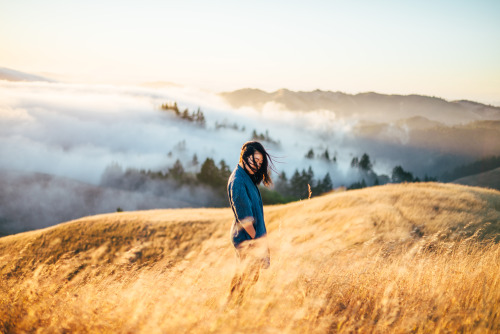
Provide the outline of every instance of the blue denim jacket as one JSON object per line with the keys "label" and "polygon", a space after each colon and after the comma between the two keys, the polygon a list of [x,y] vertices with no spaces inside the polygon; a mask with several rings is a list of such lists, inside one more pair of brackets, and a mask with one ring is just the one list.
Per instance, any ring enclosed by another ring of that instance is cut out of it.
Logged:
{"label": "blue denim jacket", "polygon": [[237,247],[241,242],[252,239],[243,227],[240,222],[247,217],[253,217],[253,223],[256,233],[256,239],[266,235],[266,228],[264,218],[262,198],[259,190],[245,170],[238,164],[229,178],[227,187],[229,202],[235,216],[235,220],[231,229],[231,236],[233,245]]}

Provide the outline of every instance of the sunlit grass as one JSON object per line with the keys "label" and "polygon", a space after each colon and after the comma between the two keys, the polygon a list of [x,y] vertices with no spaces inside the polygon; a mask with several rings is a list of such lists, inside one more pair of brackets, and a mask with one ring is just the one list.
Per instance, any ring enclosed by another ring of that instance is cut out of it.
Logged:
{"label": "sunlit grass", "polygon": [[271,252],[271,268],[261,272],[257,283],[249,285],[240,303],[228,302],[230,284],[237,270],[237,262],[227,236],[233,213],[228,209],[186,209],[119,213],[90,217],[42,230],[0,238],[0,329],[4,332],[34,332],[38,329],[50,332],[148,333],[207,332],[227,333],[340,332],[497,332],[500,328],[500,192],[433,183],[425,184],[392,185],[339,193],[281,206],[270,206],[265,209]]}

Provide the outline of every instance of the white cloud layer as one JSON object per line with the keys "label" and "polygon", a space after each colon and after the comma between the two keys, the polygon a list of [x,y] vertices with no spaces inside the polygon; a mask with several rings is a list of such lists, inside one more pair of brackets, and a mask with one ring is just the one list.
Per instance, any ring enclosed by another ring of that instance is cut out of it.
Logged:
{"label": "white cloud layer", "polygon": [[[334,114],[326,111],[297,113],[280,110],[279,106],[270,104],[261,112],[248,108],[232,111],[219,97],[206,92],[179,87],[159,89],[139,87],[120,87],[105,85],[87,85],[32,82],[12,82],[0,81],[0,168],[6,169],[47,173],[67,177],[98,185],[103,170],[113,162],[128,167],[158,170],[171,166],[177,158],[186,163],[196,154],[201,162],[207,157],[213,157],[217,162],[223,159],[231,166],[236,165],[241,145],[250,138],[254,128],[259,134],[267,131],[273,140],[279,141],[280,145],[267,145],[271,154],[278,157],[282,164],[277,164],[277,169],[286,171],[289,175],[297,168],[307,168],[310,163],[302,158],[309,148],[329,148],[332,154],[335,150],[334,143],[340,141],[350,125],[336,119]],[[207,120],[206,129],[185,121],[176,119],[172,112],[159,110],[160,104],[178,102],[181,110],[187,107],[191,112],[200,107]],[[215,129],[215,123],[238,124],[240,131],[227,128]],[[332,166],[317,164],[316,168],[322,176],[328,171],[336,173]]]}

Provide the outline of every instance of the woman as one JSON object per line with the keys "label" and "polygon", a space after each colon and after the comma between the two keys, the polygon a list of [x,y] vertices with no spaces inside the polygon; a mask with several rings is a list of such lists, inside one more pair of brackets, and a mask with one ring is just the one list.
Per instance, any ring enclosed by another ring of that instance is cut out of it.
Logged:
{"label": "woman", "polygon": [[258,186],[262,181],[265,186],[269,186],[273,183],[270,177],[270,165],[272,161],[270,156],[259,142],[255,141],[249,141],[244,144],[241,150],[239,162],[229,178],[227,186],[229,201],[235,217],[231,230],[231,234],[232,242],[236,250],[238,257],[243,260],[249,257],[260,262],[266,269],[269,265],[269,253],[266,238],[266,228],[264,219],[262,198]]}
{"label": "woman", "polygon": [[234,214],[235,218],[231,228],[231,239],[239,259],[244,262],[246,266],[240,268],[239,272],[232,278],[228,303],[235,297],[237,304],[241,304],[246,290],[257,282],[261,268],[268,268],[270,264],[269,250],[266,237],[267,233],[264,219],[262,198],[258,186],[262,181],[267,187],[272,184],[270,173],[271,158],[260,142],[250,141],[244,144],[241,150],[239,162],[229,178],[227,187],[229,202]]}

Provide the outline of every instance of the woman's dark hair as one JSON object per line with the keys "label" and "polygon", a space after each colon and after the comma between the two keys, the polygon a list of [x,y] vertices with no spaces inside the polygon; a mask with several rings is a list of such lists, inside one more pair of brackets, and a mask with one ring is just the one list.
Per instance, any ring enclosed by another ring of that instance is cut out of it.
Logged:
{"label": "woman's dark hair", "polygon": [[[270,176],[273,164],[271,157],[267,152],[261,143],[254,141],[248,141],[242,146],[240,156],[239,163],[245,162],[248,168],[252,169],[255,174],[249,175],[254,183],[258,185],[262,182],[268,187],[273,184]],[[263,160],[260,168],[258,170],[255,166],[253,169],[249,162],[252,158],[252,164],[256,166],[255,162],[253,161],[254,157],[254,153],[257,151],[263,155]]]}

